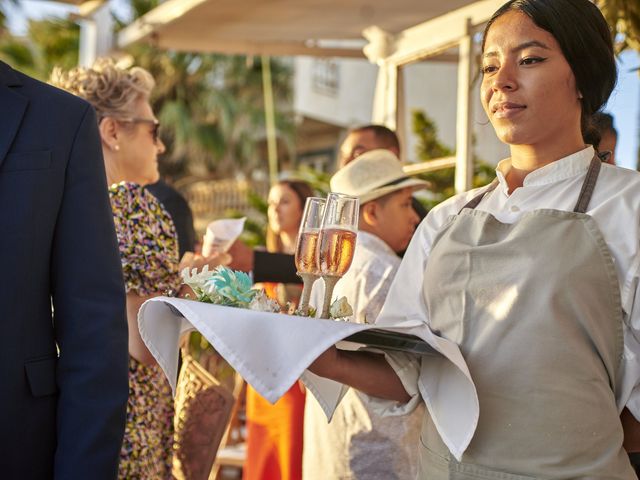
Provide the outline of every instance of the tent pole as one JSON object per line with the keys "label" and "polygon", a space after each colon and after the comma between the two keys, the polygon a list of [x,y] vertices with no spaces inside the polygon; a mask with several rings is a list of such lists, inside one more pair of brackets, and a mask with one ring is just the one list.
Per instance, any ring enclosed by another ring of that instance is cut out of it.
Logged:
{"label": "tent pole", "polygon": [[275,119],[275,112],[273,95],[271,71],[270,66],[270,58],[266,55],[262,55],[261,57],[265,118],[268,158],[270,184],[273,185],[278,182],[278,166],[277,145]]}
{"label": "tent pole", "polygon": [[471,22],[467,18],[466,33],[459,43],[458,85],[457,89],[456,148],[455,191],[460,193],[471,189],[473,177],[473,155],[471,142],[472,132],[471,120],[472,116],[471,88],[473,52],[473,36]]}

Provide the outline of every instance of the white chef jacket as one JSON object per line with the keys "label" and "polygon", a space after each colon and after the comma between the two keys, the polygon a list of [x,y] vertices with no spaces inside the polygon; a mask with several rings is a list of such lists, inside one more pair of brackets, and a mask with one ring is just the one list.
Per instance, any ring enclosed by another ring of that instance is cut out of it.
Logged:
{"label": "white chef jacket", "polygon": [[[616,401],[620,411],[626,405],[636,418],[640,420],[640,299],[638,295],[640,268],[640,173],[603,163],[587,213],[593,218],[600,229],[613,257],[619,282],[624,316],[624,353],[616,390]],[[524,180],[524,184],[509,195],[505,177],[511,166],[510,159],[502,160],[496,168],[499,186],[484,197],[476,209],[490,213],[503,223],[514,223],[527,212],[539,209],[573,210],[594,152],[593,147],[589,147],[529,173]],[[434,239],[451,215],[455,215],[470,200],[487,187],[483,187],[453,197],[434,208],[419,226],[408,248],[377,322],[383,325],[393,324],[406,319],[422,318],[429,325],[429,316],[423,296],[423,275]],[[418,389],[420,364],[413,356],[388,353],[387,357],[412,399],[406,404],[371,398],[372,408],[382,415],[404,414],[420,403]]]}
{"label": "white chef jacket", "polygon": [[[403,417],[383,417],[371,411],[367,404],[365,396],[353,389],[349,389],[337,407],[330,423],[313,395],[307,395],[305,409],[303,455],[303,480],[343,479],[386,480],[415,479],[417,472],[419,437],[423,413],[422,407]],[[353,259],[350,269],[336,285],[333,298],[346,296],[354,310],[354,321],[373,323],[379,313],[401,260],[386,243],[377,236],[359,230]],[[311,305],[319,305],[323,297],[323,281],[318,281],[313,287]]]}

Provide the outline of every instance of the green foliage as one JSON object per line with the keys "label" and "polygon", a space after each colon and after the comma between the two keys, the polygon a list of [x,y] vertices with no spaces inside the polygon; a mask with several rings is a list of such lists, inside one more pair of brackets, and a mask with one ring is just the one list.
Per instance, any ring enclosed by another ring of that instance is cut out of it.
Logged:
{"label": "green foliage", "polygon": [[619,53],[627,49],[633,49],[640,52],[640,1],[636,0],[595,0],[595,3],[600,9],[611,27],[613,38],[620,40],[616,45],[616,52]]}
{"label": "green foliage", "polygon": [[[228,177],[239,171],[248,173],[257,168],[264,168],[265,162],[261,148],[265,140],[265,123],[261,64],[247,57],[160,51],[149,45],[135,45],[128,50],[138,65],[150,71],[157,83],[151,104],[163,125],[163,139],[168,146],[162,164],[164,172],[172,175],[212,173],[219,176]],[[281,61],[272,60],[271,66],[273,87],[276,100],[276,128],[283,145],[293,145],[294,128],[290,79],[292,70]]]}
{"label": "green foliage", "polygon": [[78,62],[80,31],[79,25],[68,19],[50,19],[38,21],[29,20],[28,36],[34,48],[34,56],[36,60],[36,65],[40,78],[47,80],[54,66],[69,69],[75,67]]}
{"label": "green foliage", "polygon": [[[229,177],[238,172],[250,173],[254,169],[264,169],[266,163],[263,145],[266,141],[261,62],[249,57],[163,51],[151,45],[137,44],[126,50],[132,57],[133,63],[150,71],[156,80],[152,106],[162,124],[162,137],[168,149],[161,159],[161,172],[175,178],[189,173],[197,175],[213,174],[219,177]],[[67,70],[77,65],[79,45],[79,27],[69,19],[48,19],[29,22],[28,35],[23,39],[12,36],[6,29],[4,13],[0,9],[0,58],[23,72],[46,81],[55,65]],[[291,69],[284,61],[271,59],[271,70],[276,109],[276,126],[279,144],[292,151],[294,129],[291,86]],[[130,0],[134,20],[159,5],[160,0]],[[10,1],[19,5],[15,0],[0,0],[0,5]],[[116,19],[117,30],[125,24]]]}
{"label": "green foliage", "polygon": [[35,61],[32,52],[26,44],[14,38],[0,40],[0,59],[11,65],[18,70],[35,75],[34,66]]}
{"label": "green foliage", "polygon": [[14,36],[7,30],[5,13],[0,9],[0,59],[8,63],[13,67],[27,74],[44,81],[48,79],[53,66],[59,65],[65,68],[70,68],[76,65],[78,60],[79,40],[79,27],[71,20],[63,19],[29,20],[28,25],[27,37],[23,38]]}
{"label": "green foliage", "polygon": [[266,217],[268,208],[267,201],[263,197],[252,191],[248,192],[248,200],[251,207],[255,210],[261,215]]}
{"label": "green foliage", "polygon": [[254,248],[257,247],[264,247],[266,243],[266,216],[264,219],[258,220],[254,218],[248,217],[245,223],[244,229],[240,237],[241,240],[250,247]]}
{"label": "green foliage", "polygon": [[307,165],[302,165],[290,176],[293,178],[304,181],[310,184],[314,191],[321,196],[326,196],[330,191],[329,181],[332,175],[326,172],[319,171]]}
{"label": "green foliage", "polygon": [[[254,213],[247,217],[240,239],[250,247],[265,246],[266,244],[267,202],[263,197],[250,190],[248,193],[248,201]],[[239,218],[245,215],[243,213],[235,210],[228,210],[225,215],[226,218]]]}
{"label": "green foliage", "polygon": [[130,5],[134,14],[134,18],[137,18],[145,14],[154,8],[158,6],[161,2],[158,0],[130,0]]}
{"label": "green foliage", "polygon": [[454,155],[454,151],[445,145],[438,139],[437,128],[434,121],[423,112],[415,109],[412,113],[412,131],[417,136],[418,140],[416,148],[419,159],[423,161]]}
{"label": "green foliage", "polygon": [[[412,113],[412,131],[419,139],[416,147],[418,158],[423,161],[442,157],[455,155],[455,151],[446,146],[439,140],[435,123],[425,112],[415,109]],[[454,184],[455,180],[455,168],[452,167],[422,174],[417,176],[430,182],[431,186],[430,191],[432,195],[428,198],[419,198],[428,210],[455,194]],[[473,188],[479,187],[490,183],[495,177],[495,169],[491,166],[474,155],[474,167]]]}
{"label": "green foliage", "polygon": [[[238,172],[250,173],[254,169],[264,168],[265,162],[261,148],[265,140],[265,123],[261,63],[252,57],[165,51],[148,44],[135,44],[126,51],[133,57],[135,64],[149,70],[156,80],[152,105],[163,126],[162,138],[168,148],[161,161],[161,171],[174,177],[189,174],[201,175],[208,174],[227,178]],[[276,110],[276,127],[278,136],[284,145],[292,145],[294,132],[290,69],[283,61],[271,60],[271,71]],[[160,4],[159,0],[130,0],[135,20]],[[119,27],[126,26],[116,18]]]}

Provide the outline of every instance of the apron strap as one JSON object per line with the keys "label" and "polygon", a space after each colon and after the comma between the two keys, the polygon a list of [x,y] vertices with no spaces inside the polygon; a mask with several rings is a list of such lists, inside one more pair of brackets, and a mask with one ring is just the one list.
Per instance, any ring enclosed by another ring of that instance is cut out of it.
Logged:
{"label": "apron strap", "polygon": [[498,186],[498,181],[496,177],[491,183],[485,191],[479,194],[473,198],[466,204],[462,207],[458,213],[459,214],[462,210],[466,208],[475,209],[482,200],[486,194],[492,191]]}
{"label": "apron strap", "polygon": [[601,167],[601,158],[596,154],[592,159],[580,192],[578,200],[573,211],[576,213],[586,213],[589,204],[592,196]]}

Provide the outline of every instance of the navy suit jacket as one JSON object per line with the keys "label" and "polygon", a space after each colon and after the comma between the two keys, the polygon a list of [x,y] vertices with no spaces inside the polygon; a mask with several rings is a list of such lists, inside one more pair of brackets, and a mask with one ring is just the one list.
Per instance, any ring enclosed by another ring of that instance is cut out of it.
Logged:
{"label": "navy suit jacket", "polygon": [[95,113],[85,101],[23,75],[0,61],[0,276],[0,330],[3,344],[0,353],[0,477],[11,479],[112,479],[116,477],[118,456],[123,436],[128,386],[128,353],[124,287],[108,194]]}

